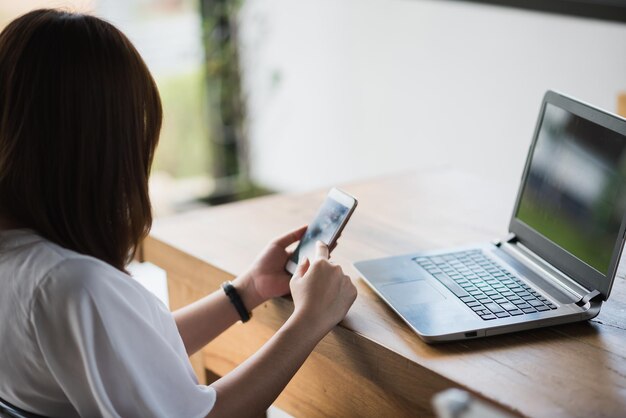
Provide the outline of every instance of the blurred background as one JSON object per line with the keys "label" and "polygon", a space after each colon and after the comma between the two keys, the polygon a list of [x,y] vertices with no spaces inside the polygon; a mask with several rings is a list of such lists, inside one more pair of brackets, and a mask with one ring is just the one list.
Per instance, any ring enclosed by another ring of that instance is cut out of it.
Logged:
{"label": "blurred background", "polygon": [[548,89],[557,89],[615,113],[620,93],[626,90],[626,24],[615,19],[581,17],[464,1],[432,0],[39,0],[0,0],[0,23],[2,27],[20,14],[38,7],[59,7],[92,13],[111,21],[128,35],[143,56],[156,79],[164,102],[164,126],[151,181],[155,211],[160,217],[205,204],[215,204],[272,192],[299,192],[402,171],[438,166],[458,166],[484,176],[495,176],[516,191],[543,94]]}

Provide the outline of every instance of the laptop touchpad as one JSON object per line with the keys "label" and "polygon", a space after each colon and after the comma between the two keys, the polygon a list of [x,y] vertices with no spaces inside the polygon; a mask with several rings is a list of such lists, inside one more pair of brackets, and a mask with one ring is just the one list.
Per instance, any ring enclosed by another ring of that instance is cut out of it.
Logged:
{"label": "laptop touchpad", "polygon": [[414,281],[404,282],[386,285],[381,288],[383,295],[388,298],[393,305],[399,308],[406,306],[410,306],[418,304],[431,303],[446,298],[426,280],[416,280]]}

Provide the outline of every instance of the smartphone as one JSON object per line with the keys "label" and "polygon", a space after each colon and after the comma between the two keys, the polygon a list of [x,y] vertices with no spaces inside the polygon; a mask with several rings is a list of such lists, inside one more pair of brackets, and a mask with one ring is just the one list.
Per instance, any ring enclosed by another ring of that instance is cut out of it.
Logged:
{"label": "smartphone", "polygon": [[326,199],[313,220],[309,225],[299,244],[288,261],[285,268],[289,273],[294,274],[297,266],[301,258],[306,257],[313,261],[315,254],[315,247],[318,240],[323,242],[331,248],[338,238],[354,211],[357,205],[357,200],[352,196],[336,188],[332,188],[327,195]]}

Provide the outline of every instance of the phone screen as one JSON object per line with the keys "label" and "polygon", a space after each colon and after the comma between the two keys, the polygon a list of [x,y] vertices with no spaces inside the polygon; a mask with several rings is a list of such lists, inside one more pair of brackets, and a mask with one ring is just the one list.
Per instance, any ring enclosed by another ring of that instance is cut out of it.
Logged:
{"label": "phone screen", "polygon": [[351,207],[348,207],[337,201],[328,196],[314,219],[308,227],[300,243],[290,259],[296,265],[302,257],[307,257],[313,261],[315,254],[315,245],[318,240],[330,245],[345,222],[351,211]]}

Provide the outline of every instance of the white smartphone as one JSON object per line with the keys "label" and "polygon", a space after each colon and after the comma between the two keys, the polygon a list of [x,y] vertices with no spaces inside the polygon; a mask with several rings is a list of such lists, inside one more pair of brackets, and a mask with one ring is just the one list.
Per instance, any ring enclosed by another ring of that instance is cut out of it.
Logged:
{"label": "white smartphone", "polygon": [[318,240],[323,242],[330,247],[334,245],[357,205],[357,200],[352,196],[336,188],[332,188],[329,192],[326,199],[313,220],[309,225],[299,244],[288,261],[285,268],[289,273],[294,274],[297,266],[302,257],[307,257],[313,261],[315,254],[315,245]]}

